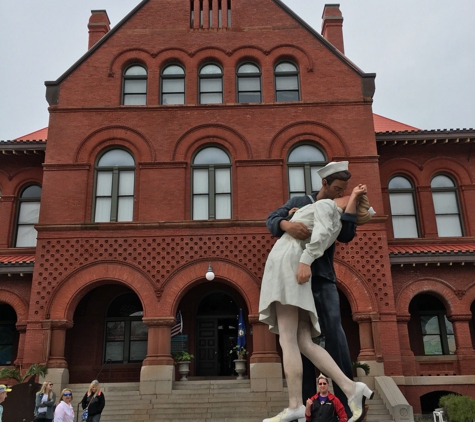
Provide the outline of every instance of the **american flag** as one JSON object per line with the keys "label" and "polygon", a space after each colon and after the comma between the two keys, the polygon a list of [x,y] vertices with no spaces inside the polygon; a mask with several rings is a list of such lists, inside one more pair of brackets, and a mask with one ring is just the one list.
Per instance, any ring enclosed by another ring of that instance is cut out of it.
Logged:
{"label": "american flag", "polygon": [[181,311],[178,311],[176,315],[176,322],[174,326],[172,327],[171,332],[171,337],[174,337],[181,333],[183,328],[183,323],[181,313]]}

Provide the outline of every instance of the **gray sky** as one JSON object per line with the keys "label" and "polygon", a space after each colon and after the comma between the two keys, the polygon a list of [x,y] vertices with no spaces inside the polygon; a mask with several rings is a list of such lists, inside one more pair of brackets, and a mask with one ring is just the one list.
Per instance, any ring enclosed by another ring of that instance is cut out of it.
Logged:
{"label": "gray sky", "polygon": [[[339,0],[344,20],[343,30],[346,56],[365,72],[377,74],[373,111],[382,115],[422,129],[474,128],[475,70],[475,0]],[[113,27],[141,1],[134,0],[0,0],[0,140],[12,139],[48,126],[48,116],[44,80],[55,80],[87,51],[87,25],[91,9],[106,9]],[[320,33],[322,12],[325,3],[335,3],[327,0],[282,0],[286,4]]]}

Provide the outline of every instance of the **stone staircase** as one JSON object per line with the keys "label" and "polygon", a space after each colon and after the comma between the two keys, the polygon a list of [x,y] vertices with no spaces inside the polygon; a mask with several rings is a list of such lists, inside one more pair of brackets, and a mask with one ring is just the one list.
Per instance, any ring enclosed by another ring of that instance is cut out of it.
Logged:
{"label": "stone staircase", "polygon": [[[264,418],[275,415],[288,405],[286,388],[283,392],[266,392],[258,393],[250,391],[250,383],[249,379],[239,380],[191,380],[187,382],[174,382],[172,393],[167,395],[140,395],[139,388],[139,383],[108,383],[101,385],[107,402],[101,418],[101,422],[183,422],[261,422]],[[375,398],[368,403],[370,406],[367,418],[367,422],[393,422],[381,399],[375,394]],[[74,384],[69,386],[73,392],[73,403],[76,414],[78,404],[87,390],[89,384]],[[77,421],[81,420],[82,411],[80,409]]]}

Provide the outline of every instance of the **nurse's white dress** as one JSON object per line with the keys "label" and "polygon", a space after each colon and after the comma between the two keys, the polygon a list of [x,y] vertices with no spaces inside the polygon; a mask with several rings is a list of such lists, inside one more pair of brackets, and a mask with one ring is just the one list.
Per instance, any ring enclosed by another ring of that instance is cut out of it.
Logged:
{"label": "nurse's white dress", "polygon": [[310,238],[303,240],[294,239],[287,233],[277,240],[267,259],[261,286],[259,309],[259,320],[269,325],[269,330],[275,334],[279,333],[275,308],[275,303],[279,302],[286,305],[292,305],[308,311],[312,328],[312,337],[320,336],[320,327],[311,288],[311,282],[297,284],[297,274],[299,262],[311,265],[314,260],[322,256],[326,249],[334,243],[342,227],[340,218],[342,211],[333,200],[325,199],[308,205],[298,210],[291,219],[292,222],[303,222],[312,233]]}

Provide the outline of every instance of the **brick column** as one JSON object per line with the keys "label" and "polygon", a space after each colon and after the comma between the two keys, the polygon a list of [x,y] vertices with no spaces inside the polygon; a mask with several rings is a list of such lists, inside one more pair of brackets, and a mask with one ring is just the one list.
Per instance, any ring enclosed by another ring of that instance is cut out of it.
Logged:
{"label": "brick column", "polygon": [[19,333],[18,349],[16,358],[14,362],[15,367],[16,366],[21,366],[23,363],[24,350],[25,346],[26,328],[27,327],[26,323],[18,323],[17,321],[16,325],[16,329]]}
{"label": "brick column", "polygon": [[453,325],[456,347],[455,354],[457,355],[460,372],[458,375],[472,375],[475,371],[475,352],[472,346],[470,329],[469,324],[472,318],[472,314],[453,314],[447,318]]}
{"label": "brick column", "polygon": [[374,345],[372,325],[372,319],[371,314],[367,313],[355,313],[353,316],[353,321],[357,322],[359,327],[360,349],[358,356],[358,361],[376,360],[376,355]]}
{"label": "brick column", "polygon": [[3,194],[0,199],[1,203],[0,210],[0,220],[2,223],[0,226],[0,249],[2,249],[10,247],[9,243],[8,243],[11,238],[11,232],[14,228],[13,220],[15,216],[14,211],[13,213],[14,208],[15,198],[13,195],[5,195]]}
{"label": "brick column", "polygon": [[147,355],[142,365],[140,377],[140,390],[141,394],[171,394],[173,381],[175,377],[173,359],[171,355],[171,328],[175,323],[175,317],[164,317],[160,318],[143,318],[143,322],[148,328],[148,336]]}
{"label": "brick column", "polygon": [[258,315],[249,315],[248,320],[252,327],[253,351],[250,361],[250,369],[251,391],[282,391],[283,387],[282,374],[282,367],[281,360],[277,352],[276,335],[270,332],[267,324],[260,323]]}
{"label": "brick column", "polygon": [[200,0],[194,0],[194,21],[193,28],[198,29],[196,28],[200,28],[201,11],[200,10]]}
{"label": "brick column", "polygon": [[414,354],[411,348],[409,338],[408,325],[407,325],[411,318],[410,314],[405,315],[397,315],[397,321],[398,333],[400,345],[401,356],[403,371],[403,375],[408,376],[414,376],[418,375],[416,369],[416,364]]}

